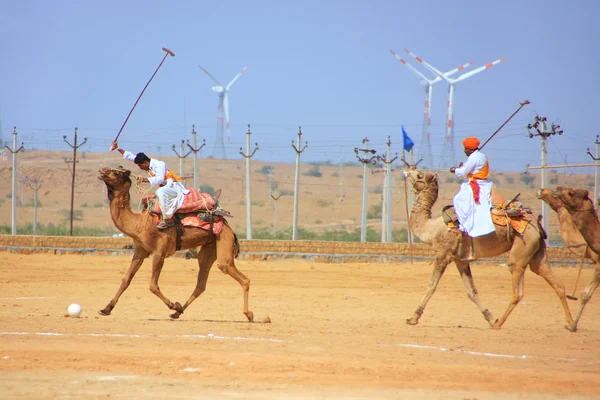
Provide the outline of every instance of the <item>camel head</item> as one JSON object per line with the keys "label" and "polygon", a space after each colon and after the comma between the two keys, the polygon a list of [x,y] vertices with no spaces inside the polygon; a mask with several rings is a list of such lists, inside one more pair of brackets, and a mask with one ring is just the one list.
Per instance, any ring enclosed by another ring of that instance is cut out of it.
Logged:
{"label": "camel head", "polygon": [[118,190],[121,191],[129,192],[131,185],[131,181],[130,177],[131,171],[127,170],[122,167],[115,168],[105,167],[100,169],[98,179],[102,180],[106,184],[108,191],[109,200],[113,199],[112,198],[113,192]]}
{"label": "camel head", "polygon": [[426,188],[430,186],[435,183],[437,186],[437,175],[432,173],[427,172],[417,169],[416,166],[410,166],[403,169],[405,176],[408,179],[416,193],[420,193]]}
{"label": "camel head", "polygon": [[594,210],[593,204],[589,196],[589,192],[584,189],[576,189],[565,187],[556,187],[552,192],[552,196],[560,200],[569,212],[580,211],[585,211],[589,210],[593,212]]}
{"label": "camel head", "polygon": [[563,207],[562,201],[559,199],[553,196],[553,190],[546,188],[541,188],[536,193],[536,198],[543,200],[546,203],[556,212]]}

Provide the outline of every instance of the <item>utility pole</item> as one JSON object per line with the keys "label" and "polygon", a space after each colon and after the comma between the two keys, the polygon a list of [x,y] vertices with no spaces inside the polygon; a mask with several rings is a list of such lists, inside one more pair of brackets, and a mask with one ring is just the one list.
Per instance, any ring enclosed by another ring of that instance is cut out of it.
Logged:
{"label": "utility pole", "polygon": [[275,189],[270,193],[270,197],[274,200],[273,205],[273,212],[274,216],[273,225],[273,233],[276,234],[277,230],[276,221],[277,223],[277,201],[281,196],[282,195],[277,186],[275,186]]}
{"label": "utility pole", "polygon": [[271,204],[271,200],[273,191],[273,185],[272,181],[273,175],[273,168],[271,167],[269,167],[267,176],[269,188],[268,199],[268,204]]}
{"label": "utility pole", "polygon": [[71,196],[70,209],[70,226],[69,235],[73,237],[73,224],[74,202],[74,194],[76,171],[76,165],[78,161],[76,157],[77,149],[82,146],[87,142],[87,138],[84,138],[84,140],[79,146],[77,143],[77,132],[78,128],[75,126],[74,133],[74,144],[72,145],[67,141],[66,136],[63,136],[63,140],[73,149],[73,160],[65,160],[66,163],[73,163],[72,174]]}
{"label": "utility pole", "polygon": [[205,139],[203,139],[203,143],[198,149],[197,144],[197,134],[195,131],[195,125],[192,125],[193,144],[193,148],[189,143],[189,139],[187,145],[189,147],[190,151],[194,152],[194,159],[193,166],[194,170],[193,175],[193,184],[195,189],[198,190],[197,171],[197,154],[205,145]]}
{"label": "utility pole", "polygon": [[339,179],[339,201],[341,202],[344,196],[343,191],[343,164],[342,155],[340,152],[339,169],[339,173],[338,171]]}
{"label": "utility pole", "polygon": [[25,183],[33,190],[34,194],[33,204],[34,208],[33,229],[33,234],[37,236],[37,229],[38,225],[37,220],[38,196],[38,191],[42,186],[43,180],[39,180],[35,177],[31,179],[27,178]]}
{"label": "utility pole", "polygon": [[[368,148],[368,144],[369,140],[365,137],[362,142],[364,145],[364,149],[360,149],[356,148],[354,150],[356,156],[359,162],[363,163],[363,183],[362,204],[361,227],[361,241],[362,243],[366,242],[366,238],[367,222],[366,218],[367,210],[367,182],[368,178],[367,169],[367,165],[371,164],[375,165],[376,163],[377,156],[375,156],[376,150]],[[364,157],[359,157],[359,152],[363,152]],[[372,156],[368,158],[368,154],[371,154]]]}
{"label": "utility pole", "polygon": [[[546,167],[547,145],[547,138],[555,134],[562,135],[564,132],[560,129],[560,125],[552,123],[550,131],[547,128],[547,118],[536,115],[534,122],[527,125],[527,129],[529,130],[529,137],[532,138],[538,135],[541,139],[541,187],[546,189],[546,175],[545,171]],[[541,200],[542,214],[542,224],[545,231],[548,232],[547,211],[546,203]],[[531,132],[533,128],[536,132]]]}
{"label": "utility pole", "polygon": [[[392,187],[391,174],[392,170],[391,165],[398,157],[397,152],[394,158],[390,159],[391,155],[391,140],[389,135],[386,145],[386,154],[378,158],[385,166],[385,171],[383,203],[383,210],[386,218],[385,221],[385,235],[382,233],[382,242],[387,243],[392,242],[392,192],[391,185]],[[384,231],[384,226],[382,226],[382,232]]]}
{"label": "utility pole", "polygon": [[17,232],[16,204],[16,178],[17,164],[17,160],[16,156],[23,148],[23,142],[18,149],[16,148],[17,144],[17,136],[16,125],[13,131],[13,150],[5,146],[6,149],[12,153],[12,207],[11,234],[16,236]]}
{"label": "utility pole", "polygon": [[172,149],[180,160],[180,166],[179,173],[180,177],[184,177],[184,159],[191,154],[192,151],[188,151],[188,153],[184,154],[184,146],[185,142],[182,138],[180,147],[181,151],[181,155],[177,152],[175,148],[175,144],[172,145]]}
{"label": "utility pole", "polygon": [[587,154],[595,161],[595,174],[594,197],[594,201],[593,199],[594,204],[597,202],[598,198],[598,194],[599,176],[598,169],[599,165],[597,161],[600,160],[600,144],[599,135],[596,136],[595,146],[595,156],[591,155],[589,147],[587,150]]}
{"label": "utility pole", "polygon": [[301,128],[300,126],[297,136],[297,146],[295,145],[293,139],[291,145],[296,153],[296,167],[295,174],[294,197],[293,215],[292,236],[292,240],[296,240],[297,231],[298,215],[299,182],[300,159],[300,155],[307,147],[307,141],[305,141],[305,146],[301,149]]}
{"label": "utility pole", "polygon": [[246,134],[247,150],[245,154],[240,146],[240,153],[246,160],[246,240],[252,240],[251,213],[251,201],[250,178],[250,160],[255,153],[259,149],[257,144],[259,143],[255,142],[255,148],[250,154],[250,137],[251,135],[250,126],[248,123],[248,130]]}

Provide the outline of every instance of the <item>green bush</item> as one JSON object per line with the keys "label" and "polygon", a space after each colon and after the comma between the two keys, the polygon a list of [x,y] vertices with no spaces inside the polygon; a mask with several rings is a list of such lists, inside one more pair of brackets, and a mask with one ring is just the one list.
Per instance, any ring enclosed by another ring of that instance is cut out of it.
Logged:
{"label": "green bush", "polygon": [[531,185],[535,179],[535,176],[532,175],[527,173],[521,173],[520,176],[520,181],[528,185]]}
{"label": "green bush", "polygon": [[208,184],[202,184],[198,189],[199,192],[202,193],[207,193],[211,195],[211,196],[213,195],[215,191],[214,187]]}
{"label": "green bush", "polygon": [[[120,232],[114,227],[107,228],[89,227],[81,227],[73,226],[73,236],[94,236],[92,237],[108,236]],[[69,226],[65,225],[60,225],[58,226],[50,223],[47,225],[42,225],[38,224],[37,235],[46,236],[69,236]],[[33,235],[33,223],[29,223],[24,225],[19,225],[16,232],[20,235]],[[10,225],[0,225],[0,234],[11,234],[12,230]]]}
{"label": "green bush", "polygon": [[303,175],[307,176],[318,177],[322,177],[322,173],[318,165],[312,165],[308,171]]}
{"label": "green bush", "polygon": [[[320,232],[310,231],[298,226],[296,238],[298,240],[333,241],[354,242],[360,242],[361,229],[358,228],[351,231],[343,230],[328,230]],[[260,240],[292,240],[291,227],[277,232],[273,233],[272,227],[262,227],[253,229],[252,235],[253,239]],[[408,233],[406,227],[398,230],[393,230],[392,235],[392,242],[399,243],[404,243],[408,242]],[[366,242],[381,242],[381,232],[375,230],[368,226],[365,237]],[[237,234],[240,239],[245,239],[245,232]]]}

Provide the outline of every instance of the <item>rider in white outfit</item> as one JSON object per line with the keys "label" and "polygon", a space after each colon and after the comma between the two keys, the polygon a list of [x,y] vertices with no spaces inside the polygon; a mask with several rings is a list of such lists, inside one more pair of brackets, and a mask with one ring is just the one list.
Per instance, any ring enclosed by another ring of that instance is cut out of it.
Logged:
{"label": "rider in white outfit", "polygon": [[495,231],[490,212],[492,205],[491,197],[492,183],[488,178],[489,174],[489,165],[486,156],[478,150],[479,142],[477,138],[471,137],[463,140],[464,151],[468,158],[464,164],[462,163],[457,167],[450,168],[450,172],[454,173],[458,177],[465,179],[461,185],[459,190],[453,199],[454,209],[459,221],[459,229],[472,237],[482,236]]}
{"label": "rider in white outfit", "polygon": [[148,157],[143,153],[134,154],[118,147],[118,141],[114,141],[111,146],[111,151],[116,150],[123,155],[123,158],[132,161],[143,170],[148,171],[150,177],[135,177],[140,182],[146,182],[153,186],[158,185],[159,187],[156,191],[156,196],[159,201],[159,205],[164,219],[157,225],[158,229],[165,229],[174,225],[173,216],[178,208],[180,208],[184,201],[184,196],[190,192],[180,181],[180,177],[176,175],[166,167],[166,163],[156,159],[152,159]]}

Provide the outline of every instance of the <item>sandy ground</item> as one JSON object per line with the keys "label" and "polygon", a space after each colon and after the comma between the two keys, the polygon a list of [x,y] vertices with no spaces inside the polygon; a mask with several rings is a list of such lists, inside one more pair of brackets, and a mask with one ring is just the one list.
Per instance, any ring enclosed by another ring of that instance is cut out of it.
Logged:
{"label": "sandy ground", "polygon": [[[109,317],[97,315],[115,293],[130,260],[126,257],[27,255],[0,253],[0,398],[5,399],[364,399],[600,399],[600,313],[599,294],[589,303],[575,334],[565,330],[562,310],[555,294],[541,278],[527,272],[524,298],[500,331],[492,330],[468,298],[456,270],[449,268],[417,327],[405,323],[419,303],[432,268],[427,264],[330,264],[295,261],[266,262],[238,261],[238,267],[251,278],[250,307],[258,321],[268,315],[273,323],[248,323],[242,313],[242,293],[238,284],[215,268],[210,276],[206,292],[176,321],[170,321],[168,308],[148,290],[149,264],[144,265]],[[479,262],[472,267],[482,300],[495,316],[501,315],[510,297],[510,276],[505,268]],[[194,288],[197,266],[194,260],[168,259],[161,277],[161,289],[171,300],[184,302]],[[575,268],[554,268],[571,293],[576,275]],[[83,306],[82,318],[65,318],[67,305],[76,302]],[[591,277],[592,269],[584,269],[578,286],[582,289]],[[578,303],[569,302],[574,311]]]}

